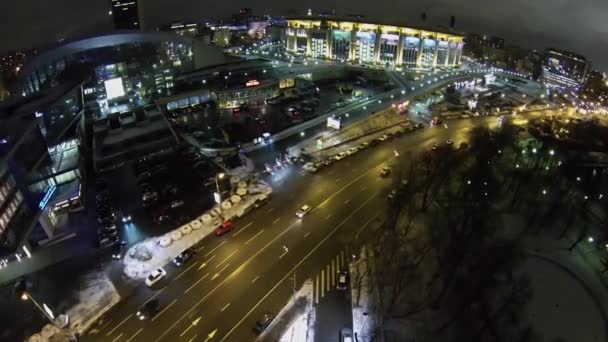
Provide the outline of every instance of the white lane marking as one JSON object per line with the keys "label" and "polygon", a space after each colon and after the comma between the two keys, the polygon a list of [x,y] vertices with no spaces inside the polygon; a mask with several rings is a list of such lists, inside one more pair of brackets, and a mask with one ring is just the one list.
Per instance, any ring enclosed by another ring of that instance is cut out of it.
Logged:
{"label": "white lane marking", "polygon": [[260,231],[255,235],[245,242],[245,245],[247,245],[257,237],[264,232],[264,229],[263,229]]}
{"label": "white lane marking", "polygon": [[175,280],[179,279],[179,278],[193,267],[199,262],[194,262],[193,264],[186,269],[180,273],[176,278],[175,276]]}
{"label": "white lane marking", "polygon": [[332,214],[329,214],[326,218],[328,221],[332,216]]}
{"label": "white lane marking", "polygon": [[224,244],[228,242],[225,240],[223,240],[220,244],[208,252],[204,255],[206,257]]}
{"label": "white lane marking", "polygon": [[223,268],[216,273],[215,273],[211,279],[212,280],[216,279],[228,266],[229,268],[230,263],[227,263]]}
{"label": "white lane marking", "polygon": [[[290,275],[318,249],[325,242],[356,213],[366,204],[370,201],[375,198],[378,193],[375,193],[366,200],[356,209],[331,231],[313,248],[290,270],[276,283],[274,287],[269,290],[266,295],[259,300],[258,303],[251,308],[248,313],[243,316],[240,321],[235,324],[232,328],[219,342],[225,341],[234,331],[238,327],[259,307],[261,303],[267,299]],[[173,326],[161,335],[156,341],[160,340]],[[211,290],[203,299],[209,295],[215,290]],[[192,309],[185,313],[185,315],[189,314]],[[235,272],[241,272],[238,268]],[[181,320],[180,318],[174,325]],[[282,232],[279,236],[283,235]]]}
{"label": "white lane marking", "polygon": [[193,288],[197,285],[208,276],[209,276],[209,273],[207,273],[204,275],[197,281],[192,285],[184,292],[185,294],[187,293]]}
{"label": "white lane marking", "polygon": [[270,208],[265,212],[270,213],[274,210],[274,208]]}
{"label": "white lane marking", "polygon": [[261,276],[257,275],[251,282],[252,284],[256,282],[259,278]]}
{"label": "white lane marking", "polygon": [[178,300],[176,299],[175,299],[161,311],[156,315],[152,318],[152,321],[156,320],[159,317],[173,305]]}
{"label": "white lane marking", "polygon": [[158,296],[165,290],[166,290],[166,286],[165,288],[163,288],[150,297],[143,302],[145,303],[141,305],[138,309],[139,310],[148,302],[152,300]]}
{"label": "white lane marking", "polygon": [[209,262],[215,258],[216,254],[215,254],[212,256],[207,260],[201,264],[201,266],[197,269],[199,270],[203,269]]}
{"label": "white lane marking", "polygon": [[206,246],[202,246],[196,249],[197,253],[198,252],[204,249],[205,247]]}
{"label": "white lane marking", "polygon": [[239,251],[238,250],[237,248],[235,251],[234,251],[227,257],[219,263],[216,267],[217,270],[222,264],[223,264],[230,258]]}
{"label": "white lane marking", "polygon": [[115,342],[121,338],[123,334],[122,332],[121,334],[119,334],[115,339],[114,337],[113,342]]}
{"label": "white lane marking", "polygon": [[304,236],[304,238],[305,238],[310,235],[311,232],[307,232]]}
{"label": "white lane marking", "polygon": [[225,311],[230,305],[230,303],[226,304],[220,311],[221,312]]}
{"label": "white lane marking", "polygon": [[246,261],[229,275],[225,278],[196,302],[193,306],[178,319],[153,341],[157,342],[164,338],[167,334],[199,305],[217,290],[221,286],[232,277],[237,275],[240,272],[255,258],[265,250],[278,239],[284,235],[299,222],[295,222],[288,227],[265,245],[264,247],[260,249]]}
{"label": "white lane marking", "polygon": [[231,236],[236,236],[242,232],[247,228],[252,225],[253,222],[251,222],[249,223],[242,228],[240,229]]}
{"label": "white lane marking", "polygon": [[379,213],[378,213],[367,221],[358,231],[355,236],[355,238],[356,240],[364,228],[366,228],[369,223],[371,222],[381,214]]}
{"label": "white lane marking", "polygon": [[140,333],[141,333],[142,330],[143,332],[143,328],[140,328],[139,330],[128,339],[127,338],[126,342],[129,342],[134,338]]}
{"label": "white lane marking", "polygon": [[195,334],[188,342],[191,342],[195,340],[195,338],[199,335]]}
{"label": "white lane marking", "polygon": [[277,223],[280,219],[281,218],[279,218],[275,219],[272,223],[273,224]]}
{"label": "white lane marking", "polygon": [[361,192],[365,191],[365,190],[368,188],[364,186],[363,188],[362,186]]}
{"label": "white lane marking", "polygon": [[341,177],[339,177],[334,181],[339,182],[341,179]]}
{"label": "white lane marking", "polygon": [[281,258],[283,257],[289,252],[287,251],[286,251],[280,255],[279,258],[279,259],[283,259]]}
{"label": "white lane marking", "polygon": [[344,202],[345,205],[349,203],[351,199],[349,199]]}
{"label": "white lane marking", "polygon": [[108,336],[109,336],[123,324],[130,318],[134,315],[131,313],[110,331],[105,335]]}

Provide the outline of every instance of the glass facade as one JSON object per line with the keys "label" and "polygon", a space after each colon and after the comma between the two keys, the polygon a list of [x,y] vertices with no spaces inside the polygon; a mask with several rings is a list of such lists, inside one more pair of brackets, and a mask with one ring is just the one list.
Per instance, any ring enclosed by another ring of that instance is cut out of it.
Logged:
{"label": "glass facade", "polygon": [[448,58],[449,48],[449,43],[446,41],[439,41],[439,43],[437,49],[437,58],[436,65],[439,66],[445,66],[447,62]]}
{"label": "glass facade", "polygon": [[351,35],[349,31],[334,30],[332,33],[332,49],[333,59],[344,62],[348,61],[350,56],[350,42]]}
{"label": "glass facade", "polygon": [[435,40],[426,38],[423,41],[422,51],[421,64],[422,67],[430,68],[433,67],[434,57],[436,42]]}
{"label": "glass facade", "polygon": [[360,63],[373,63],[375,60],[375,50],[376,32],[368,32],[358,31],[356,34],[357,38],[356,55],[356,60]]}
{"label": "glass facade", "polygon": [[312,39],[311,43],[312,45],[311,49],[313,58],[325,58],[327,54],[327,36],[326,32],[321,31],[321,32],[317,31],[312,33]]}
{"label": "glass facade", "polygon": [[399,34],[382,33],[380,41],[380,62],[384,64],[393,65],[396,63],[399,40]]}
{"label": "glass facade", "polygon": [[420,38],[416,37],[406,37],[404,40],[403,45],[402,64],[408,66],[416,66],[417,62],[420,45]]}

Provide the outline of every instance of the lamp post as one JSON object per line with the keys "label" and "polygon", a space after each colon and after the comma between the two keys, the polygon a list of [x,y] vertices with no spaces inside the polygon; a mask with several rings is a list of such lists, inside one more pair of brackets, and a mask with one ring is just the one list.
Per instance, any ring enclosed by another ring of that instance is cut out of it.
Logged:
{"label": "lamp post", "polygon": [[215,179],[215,180],[217,195],[217,199],[216,199],[219,205],[220,217],[222,219],[222,223],[224,218],[223,216],[222,205],[221,193],[219,185],[219,180],[223,179],[225,176],[225,174],[223,173],[216,174]]}

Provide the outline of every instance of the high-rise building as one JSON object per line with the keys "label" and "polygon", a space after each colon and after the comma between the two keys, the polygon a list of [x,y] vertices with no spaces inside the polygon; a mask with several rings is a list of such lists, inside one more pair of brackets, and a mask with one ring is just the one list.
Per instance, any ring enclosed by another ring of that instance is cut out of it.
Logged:
{"label": "high-rise building", "polygon": [[542,72],[541,79],[547,86],[557,88],[571,88],[578,89],[584,84],[590,67],[590,62],[585,57],[571,52],[552,49],[547,49],[545,52],[542,65]]}
{"label": "high-rise building", "polygon": [[133,29],[142,29],[143,25],[141,11],[142,13],[142,0],[112,0],[110,13],[113,18],[114,28],[118,30]]}

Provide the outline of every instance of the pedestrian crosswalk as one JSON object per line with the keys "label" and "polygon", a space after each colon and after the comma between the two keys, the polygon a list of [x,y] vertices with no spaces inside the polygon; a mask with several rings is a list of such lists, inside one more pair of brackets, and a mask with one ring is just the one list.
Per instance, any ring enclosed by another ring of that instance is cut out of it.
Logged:
{"label": "pedestrian crosswalk", "polygon": [[323,270],[314,277],[314,303],[318,304],[320,299],[324,298],[331,290],[336,288],[337,274],[339,270],[347,270],[348,268],[345,251],[343,250],[321,269]]}

